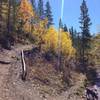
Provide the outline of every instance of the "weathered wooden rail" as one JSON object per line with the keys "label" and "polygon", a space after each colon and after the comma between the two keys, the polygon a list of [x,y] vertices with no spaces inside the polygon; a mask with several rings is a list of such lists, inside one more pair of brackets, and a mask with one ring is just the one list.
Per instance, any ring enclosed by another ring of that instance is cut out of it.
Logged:
{"label": "weathered wooden rail", "polygon": [[21,57],[22,69],[22,80],[25,81],[26,79],[27,72],[25,60],[24,53],[23,49],[21,52]]}

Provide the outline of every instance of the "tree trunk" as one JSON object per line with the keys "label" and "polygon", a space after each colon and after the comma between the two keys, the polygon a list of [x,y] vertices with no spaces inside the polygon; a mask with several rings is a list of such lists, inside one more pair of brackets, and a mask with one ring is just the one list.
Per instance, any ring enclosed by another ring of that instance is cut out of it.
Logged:
{"label": "tree trunk", "polygon": [[2,23],[1,25],[2,19],[2,0],[0,0],[0,34],[2,31]]}

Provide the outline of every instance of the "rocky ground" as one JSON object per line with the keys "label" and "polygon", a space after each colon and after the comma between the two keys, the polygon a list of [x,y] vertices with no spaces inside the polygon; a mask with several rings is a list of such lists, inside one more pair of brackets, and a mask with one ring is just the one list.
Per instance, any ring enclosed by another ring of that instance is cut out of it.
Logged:
{"label": "rocky ground", "polygon": [[20,53],[22,49],[29,49],[33,47],[31,46],[27,46],[29,45],[21,46],[19,45],[15,47],[10,51],[4,50],[0,51],[0,60],[7,62],[6,64],[0,63],[0,100],[83,100],[82,98],[76,95],[76,92],[81,85],[83,83],[81,83],[84,78],[84,75],[82,79],[82,77],[81,73],[80,75],[81,79],[79,78],[80,80],[80,84],[78,81],[75,86],[73,86],[67,91],[63,92],[59,95],[49,96],[51,95],[40,94],[40,92],[38,90],[38,86],[35,85],[29,81],[28,80],[24,82],[21,79],[21,70],[22,72],[21,66]]}

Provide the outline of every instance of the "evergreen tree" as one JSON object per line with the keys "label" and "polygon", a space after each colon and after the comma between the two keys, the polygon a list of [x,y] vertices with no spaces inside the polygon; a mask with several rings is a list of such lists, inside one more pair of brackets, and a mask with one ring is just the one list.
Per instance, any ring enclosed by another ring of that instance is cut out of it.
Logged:
{"label": "evergreen tree", "polygon": [[74,32],[74,30],[73,25],[69,30],[69,32],[72,38],[73,38]]}
{"label": "evergreen tree", "polygon": [[69,29],[69,32],[71,36],[73,46],[75,47],[75,40],[74,42],[75,38],[75,34],[74,31],[75,33],[73,26]]}
{"label": "evergreen tree", "polygon": [[39,0],[38,3],[38,13],[39,17],[44,16],[44,9],[43,4],[43,0]]}
{"label": "evergreen tree", "polygon": [[74,29],[73,36],[73,45],[77,50],[78,48],[78,31],[77,33],[76,29]]}
{"label": "evergreen tree", "polygon": [[59,28],[62,28],[63,30],[63,24],[61,19],[60,17],[59,24]]}
{"label": "evergreen tree", "polygon": [[35,0],[31,0],[32,5],[33,7],[33,9],[36,13],[36,4]]}
{"label": "evergreen tree", "polygon": [[8,3],[7,19],[7,23],[6,21],[7,25],[6,24],[7,29],[5,35],[5,40],[4,41],[5,45],[4,43],[4,48],[9,49],[10,51],[11,47],[10,39],[11,35],[11,12],[12,0],[8,0],[7,4]]}
{"label": "evergreen tree", "polygon": [[16,0],[8,0],[8,6],[7,19],[7,33],[10,34],[13,30],[15,23],[15,21],[16,17],[15,19],[16,14],[15,16],[16,8]]}
{"label": "evergreen tree", "polygon": [[2,0],[0,0],[0,34],[2,30],[1,20],[2,22]]}
{"label": "evergreen tree", "polygon": [[16,18],[17,5],[17,4],[16,0],[14,0],[12,1],[13,13],[12,11],[13,15],[13,31],[15,31]]}
{"label": "evergreen tree", "polygon": [[11,0],[8,0],[8,10],[7,23],[7,32],[9,36],[10,30],[10,19],[11,15],[10,17],[11,13]]}
{"label": "evergreen tree", "polygon": [[50,25],[53,25],[53,21],[51,8],[49,1],[47,1],[46,6],[45,15],[48,19],[48,23],[47,26],[49,29]]}
{"label": "evergreen tree", "polygon": [[68,29],[65,23],[64,28],[64,32],[68,32]]}
{"label": "evergreen tree", "polygon": [[0,0],[0,21],[1,19],[2,14],[1,16],[2,13],[2,0]]}
{"label": "evergreen tree", "polygon": [[84,66],[85,59],[84,59],[86,55],[84,54],[88,53],[88,51],[90,48],[90,41],[91,37],[90,30],[91,21],[88,13],[88,8],[86,4],[86,2],[87,1],[83,0],[82,5],[80,7],[81,12],[80,21],[81,27],[80,25],[81,31],[81,55],[79,55],[83,58],[81,59]]}
{"label": "evergreen tree", "polygon": [[[4,9],[4,5],[6,8],[9,8],[7,6],[8,5],[8,0],[0,0],[0,33],[3,33],[3,31],[6,31],[7,27],[6,26],[7,24],[6,24],[7,23],[6,21],[8,20],[6,20],[7,19],[7,13],[4,13],[8,11],[7,9]],[[5,16],[4,18],[3,16]],[[1,34],[4,35],[4,34]],[[6,22],[6,23],[5,22]]]}

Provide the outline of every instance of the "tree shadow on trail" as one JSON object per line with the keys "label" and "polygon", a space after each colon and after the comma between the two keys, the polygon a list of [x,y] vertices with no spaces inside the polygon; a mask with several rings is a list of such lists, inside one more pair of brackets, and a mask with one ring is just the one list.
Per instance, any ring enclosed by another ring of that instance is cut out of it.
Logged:
{"label": "tree shadow on trail", "polygon": [[[80,64],[78,68],[78,71],[86,75],[87,79],[87,82],[90,84],[94,84],[97,78],[97,74],[96,69],[94,66],[90,66],[87,64],[86,64],[83,66]],[[84,68],[84,66],[85,66],[85,67]]]}
{"label": "tree shadow on trail", "polygon": [[89,67],[86,72],[86,76],[88,81],[90,82],[88,83],[94,84],[97,78],[97,75],[96,68]]}

